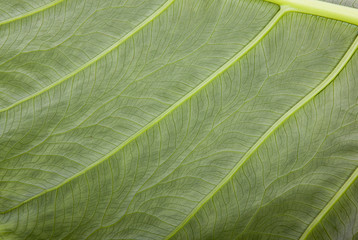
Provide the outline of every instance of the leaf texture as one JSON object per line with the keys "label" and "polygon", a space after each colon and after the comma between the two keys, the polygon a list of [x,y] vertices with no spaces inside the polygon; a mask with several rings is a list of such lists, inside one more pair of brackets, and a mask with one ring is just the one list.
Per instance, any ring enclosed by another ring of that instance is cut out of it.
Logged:
{"label": "leaf texture", "polygon": [[[11,239],[350,239],[358,237],[358,169],[358,26],[324,14],[320,16],[262,0],[134,0],[112,1],[108,0],[10,1],[0,0],[0,212],[0,238]],[[355,7],[353,1],[334,3]]]}
{"label": "leaf texture", "polygon": [[324,1],[332,3],[346,6],[356,8],[358,8],[358,1],[356,0],[322,0]]}

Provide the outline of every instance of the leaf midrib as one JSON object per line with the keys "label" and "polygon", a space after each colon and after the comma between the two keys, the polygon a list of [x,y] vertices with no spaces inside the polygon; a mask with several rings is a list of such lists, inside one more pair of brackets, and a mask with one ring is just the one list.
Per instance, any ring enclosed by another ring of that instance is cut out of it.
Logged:
{"label": "leaf midrib", "polygon": [[[77,177],[83,174],[106,160],[135,139],[165,117],[171,112],[184,103],[188,99],[198,92],[223,72],[229,68],[239,59],[254,47],[274,26],[283,15],[288,12],[299,12],[328,17],[321,14],[316,14],[287,6],[280,6],[281,10],[274,16],[268,25],[244,48],[232,58],[195,88],[174,104],[160,115],[137,132],[116,148],[102,158],[76,174],[62,183],[41,193],[2,213],[7,213],[36,198],[46,193],[57,189]],[[238,163],[214,189],[207,195],[178,227],[174,231],[170,233],[166,239],[172,238],[196,213],[213,195],[221,189],[260,146],[277,128],[299,109],[311,100],[332,82],[346,65],[358,48],[358,36],[336,67],[326,79],[287,112],[271,126],[249,150]],[[153,20],[169,7],[175,0],[170,0],[164,4],[148,18],[112,46],[84,65],[78,71],[72,72],[73,76],[104,56],[129,38]],[[308,227],[300,239],[304,239],[307,234],[317,225],[320,219],[324,217],[327,213],[358,177],[358,168],[353,173],[331,200]],[[71,77],[70,74],[39,92],[8,107],[0,110],[0,112],[5,111],[23,102],[44,92]],[[358,25],[358,17],[352,21],[345,19],[335,19],[348,22]],[[47,5],[56,5],[64,0],[60,0]],[[277,3],[282,0],[265,0],[265,1]],[[28,13],[24,17],[37,13],[38,9],[36,11]],[[292,1],[290,0],[283,0],[286,2]],[[0,25],[4,23],[0,22]]]}
{"label": "leaf midrib", "polygon": [[[218,76],[229,68],[239,59],[254,47],[275,25],[284,14],[288,12],[297,12],[297,9],[294,9],[287,6],[281,6],[281,8],[261,32],[252,40],[239,52],[217,70],[200,84],[180,99],[169,108],[138,131],[117,147],[94,163],[88,166],[63,182],[38,194],[3,212],[3,214],[11,211],[34,199],[54,190],[55,190],[95,167],[112,156],[139,136],[167,116],[171,112],[184,103],[188,99],[198,92]],[[119,46],[121,44],[157,17],[169,7],[175,0],[169,0],[159,8],[148,18],[126,35],[119,41],[103,52],[95,58],[81,67],[81,68],[70,74],[74,75],[81,71],[88,66],[97,61],[115,48],[115,45]],[[53,87],[54,83],[35,95],[38,95]],[[71,77],[65,77],[55,83],[57,85]],[[263,142],[268,136],[266,132],[259,140],[264,138]],[[223,184],[218,184],[214,190],[221,188]],[[250,152],[251,148],[244,156],[251,154],[255,151]],[[223,179],[226,179],[231,173],[232,175],[235,168]],[[285,114],[278,121],[289,113],[293,108]],[[276,126],[276,122],[268,131],[272,129]],[[311,92],[308,96],[320,86],[320,84],[316,89]],[[35,97],[32,94],[29,98]],[[22,101],[28,100],[27,98]],[[290,114],[293,114],[296,110]],[[257,145],[256,143],[253,147]],[[209,200],[211,197],[208,197]]]}
{"label": "leaf midrib", "polygon": [[323,17],[358,25],[358,9],[353,8],[322,1],[316,0],[265,0],[265,1],[274,3],[281,6],[286,6],[290,7],[294,11],[298,11],[302,13],[310,14]]}

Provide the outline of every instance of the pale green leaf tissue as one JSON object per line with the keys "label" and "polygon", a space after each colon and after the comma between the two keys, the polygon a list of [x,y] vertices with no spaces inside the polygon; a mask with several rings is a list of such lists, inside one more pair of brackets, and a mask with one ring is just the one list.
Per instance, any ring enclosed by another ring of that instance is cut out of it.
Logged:
{"label": "pale green leaf tissue", "polygon": [[353,0],[32,0],[0,0],[0,240],[75,239],[211,239],[266,240],[325,239],[339,240],[358,239],[358,1]]}

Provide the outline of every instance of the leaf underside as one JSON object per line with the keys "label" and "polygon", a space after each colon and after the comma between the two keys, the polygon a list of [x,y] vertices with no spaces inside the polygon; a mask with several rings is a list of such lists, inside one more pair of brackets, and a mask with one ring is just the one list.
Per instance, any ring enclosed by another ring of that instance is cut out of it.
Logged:
{"label": "leaf underside", "polygon": [[345,6],[351,7],[354,8],[358,8],[358,0],[323,0],[321,1],[332,3],[339,4]]}
{"label": "leaf underside", "polygon": [[[21,0],[0,0],[0,239],[289,239],[358,239],[358,81],[358,26],[341,21],[297,12],[283,11],[279,5],[260,0],[85,0],[35,0],[26,2]],[[357,1],[326,1],[358,8]]]}

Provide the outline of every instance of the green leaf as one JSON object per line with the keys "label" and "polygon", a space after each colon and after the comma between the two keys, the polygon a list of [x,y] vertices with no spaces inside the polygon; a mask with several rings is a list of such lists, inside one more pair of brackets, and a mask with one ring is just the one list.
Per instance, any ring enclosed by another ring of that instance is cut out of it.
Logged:
{"label": "green leaf", "polygon": [[53,0],[0,0],[0,238],[11,239],[353,239],[358,237],[358,13],[355,1],[271,0]]}
{"label": "green leaf", "polygon": [[358,8],[358,1],[356,0],[324,0],[322,1],[333,3],[342,5],[355,8]]}

